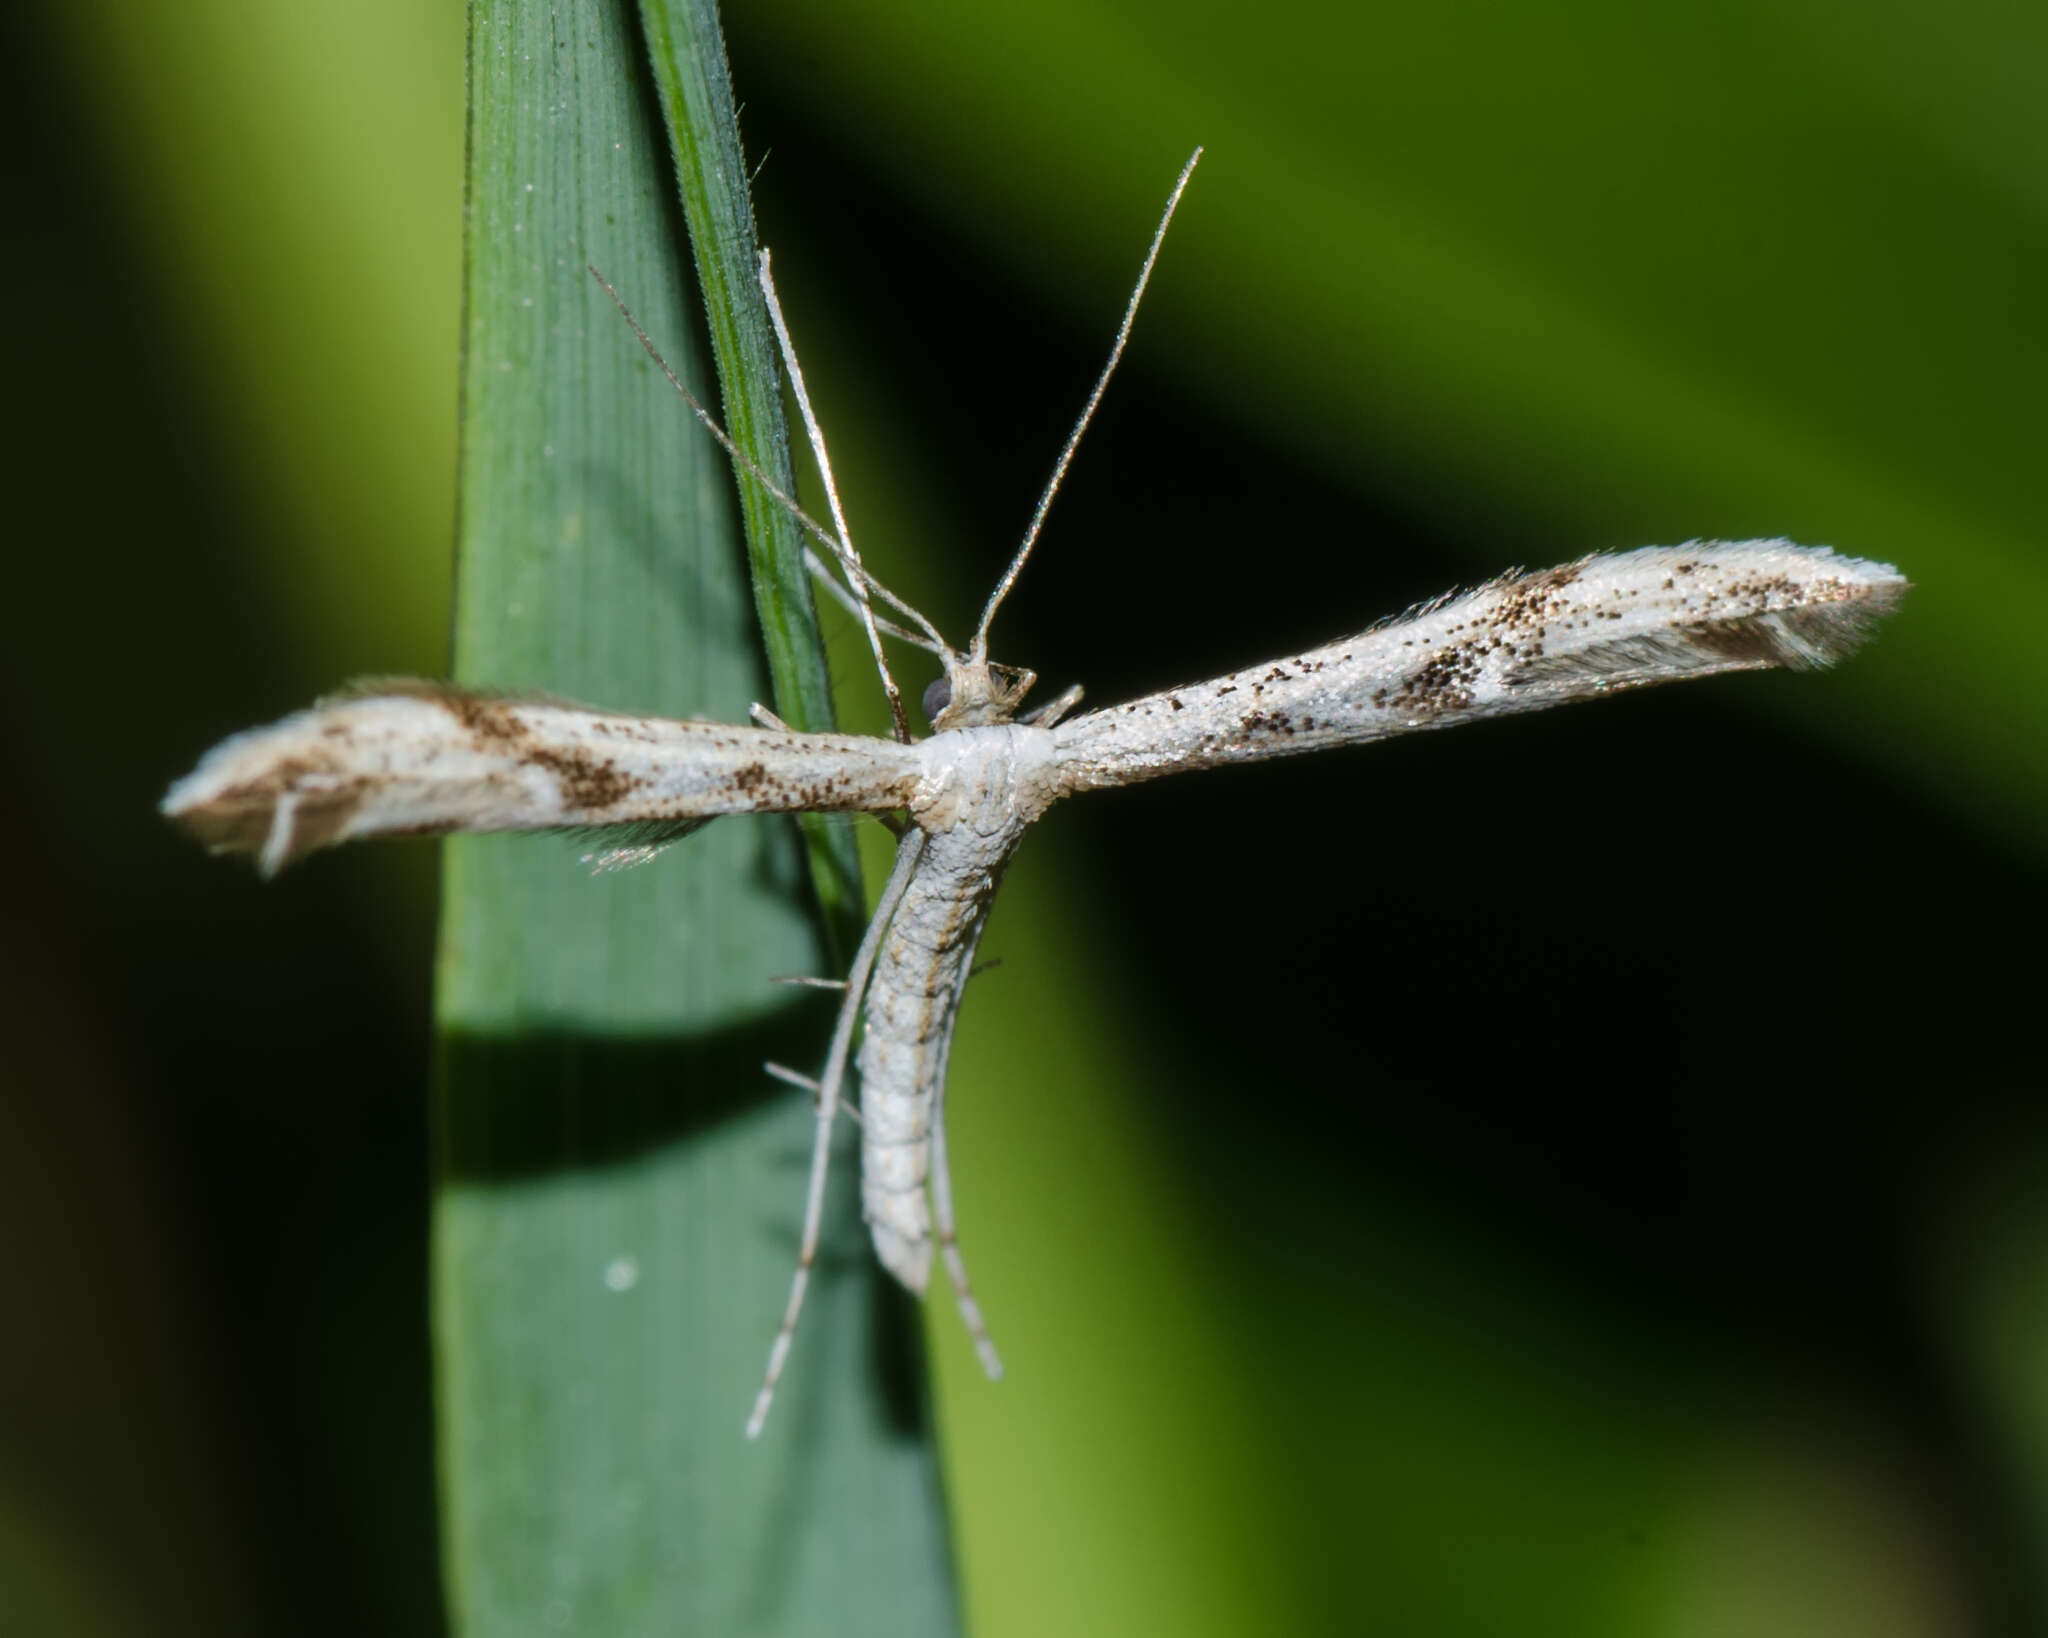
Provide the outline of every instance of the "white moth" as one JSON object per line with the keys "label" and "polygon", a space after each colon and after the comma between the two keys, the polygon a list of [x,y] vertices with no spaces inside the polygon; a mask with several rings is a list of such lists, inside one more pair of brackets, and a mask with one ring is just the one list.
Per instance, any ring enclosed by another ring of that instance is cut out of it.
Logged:
{"label": "white moth", "polygon": [[[843,588],[814,555],[813,570],[863,621],[890,701],[896,738],[792,731],[758,705],[751,726],[648,718],[413,683],[378,683],[221,743],[166,795],[163,812],[213,850],[252,853],[265,876],[329,843],[376,836],[637,826],[606,862],[644,858],[647,826],[668,838],[721,814],[852,811],[889,816],[901,825],[894,867],[849,971],[824,1064],[816,1079],[769,1067],[814,1093],[817,1121],[798,1267],[747,1431],[760,1432],[792,1342],[819,1240],[831,1129],[843,1102],[850,1058],[859,1070],[863,1205],[879,1260],[911,1292],[925,1292],[936,1246],[986,1371],[1001,1374],[957,1245],[945,1147],[945,1067],[960,1002],[999,879],[1027,828],[1061,798],[1189,770],[1310,752],[1544,707],[1649,684],[1763,667],[1823,667],[1853,650],[1908,589],[1894,568],[1784,541],[1702,542],[1590,557],[1538,573],[1512,573],[1300,654],[1078,716],[1079,688],[1019,715],[1034,674],[988,660],[988,628],[1038,536],[1059,481],[1119,359],[1166,228],[1194,167],[1191,158],[1160,221],[1107,365],[1056,466],[1027,533],[963,651],[871,577],[854,549],[763,254],[761,283],[826,486],[836,530],[813,523],[689,401],[742,467],[776,492],[844,574]],[[882,630],[931,650],[945,673],[924,695],[933,733],[915,741],[881,648]],[[875,618],[871,593],[914,622],[917,632]]]}

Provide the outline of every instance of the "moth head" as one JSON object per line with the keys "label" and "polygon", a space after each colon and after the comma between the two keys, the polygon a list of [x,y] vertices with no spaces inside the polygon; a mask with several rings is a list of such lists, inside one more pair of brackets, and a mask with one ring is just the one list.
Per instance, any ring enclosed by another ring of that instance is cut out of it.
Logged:
{"label": "moth head", "polygon": [[973,726],[998,725],[1009,722],[1036,680],[1034,671],[1008,666],[949,651],[941,656],[946,672],[926,687],[921,702],[935,732]]}

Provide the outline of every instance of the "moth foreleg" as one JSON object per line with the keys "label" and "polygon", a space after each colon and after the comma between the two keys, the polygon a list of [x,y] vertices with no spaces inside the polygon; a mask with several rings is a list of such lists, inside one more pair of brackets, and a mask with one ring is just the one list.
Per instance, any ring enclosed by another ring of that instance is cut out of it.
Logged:
{"label": "moth foreleg", "polygon": [[1083,686],[1075,683],[1056,698],[1020,716],[1017,720],[1025,724],[1047,728],[1052,727],[1079,705],[1084,696]]}

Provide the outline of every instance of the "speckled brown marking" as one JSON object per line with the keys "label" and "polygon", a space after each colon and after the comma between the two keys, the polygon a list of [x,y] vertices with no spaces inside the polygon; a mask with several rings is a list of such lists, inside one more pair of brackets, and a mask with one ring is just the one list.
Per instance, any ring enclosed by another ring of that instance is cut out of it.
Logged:
{"label": "speckled brown marking", "polygon": [[527,746],[521,754],[527,763],[547,769],[555,778],[565,804],[572,809],[594,813],[615,805],[647,782],[588,752]]}
{"label": "speckled brown marking", "polygon": [[1503,578],[1491,587],[1498,597],[1497,605],[1485,615],[1485,623],[1494,630],[1513,631],[1537,628],[1570,606],[1571,600],[1563,594],[1581,579],[1584,567],[1583,563],[1574,563],[1535,573]]}
{"label": "speckled brown marking", "polygon": [[617,804],[648,783],[604,757],[580,748],[565,749],[536,743],[515,702],[454,691],[440,696],[440,702],[482,747],[503,749],[528,765],[544,769],[554,777],[564,805],[575,812],[598,813]]}
{"label": "speckled brown marking", "polygon": [[436,697],[441,705],[481,743],[514,744],[528,737],[528,731],[509,701],[451,690]]}
{"label": "speckled brown marking", "polygon": [[1436,652],[1396,687],[1390,699],[1395,707],[1425,716],[1464,708],[1472,701],[1472,687],[1480,672],[1478,655],[1473,644],[1463,643]]}
{"label": "speckled brown marking", "polygon": [[1291,736],[1294,731],[1291,715],[1284,711],[1255,711],[1248,714],[1241,720],[1241,731],[1248,736],[1272,735]]}
{"label": "speckled brown marking", "polygon": [[1725,594],[1728,598],[1748,605],[1751,613],[1760,614],[1776,608],[1788,607],[1797,602],[1831,600],[1839,591],[1838,587],[1820,585],[1802,588],[1785,575],[1733,579],[1726,585]]}

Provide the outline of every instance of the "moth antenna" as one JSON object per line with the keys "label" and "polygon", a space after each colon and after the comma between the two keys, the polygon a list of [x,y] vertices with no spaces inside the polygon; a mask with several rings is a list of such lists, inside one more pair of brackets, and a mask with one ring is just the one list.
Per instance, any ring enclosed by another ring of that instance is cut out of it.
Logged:
{"label": "moth antenna", "polygon": [[[815,413],[772,276],[770,252],[764,247],[759,255],[758,278],[785,367],[826,492],[830,513],[838,533],[841,562],[861,563],[844,514],[821,425]],[[867,588],[861,579],[854,578],[850,588],[888,701],[897,741],[910,742],[909,723],[900,690],[886,659]]]}
{"label": "moth antenna", "polygon": [[[806,543],[807,566],[823,588],[850,613],[858,615],[859,609],[853,596],[812,548]],[[929,653],[940,654],[944,652],[943,644],[882,617],[877,617],[876,624],[884,634],[909,643]]]}
{"label": "moth antenna", "polygon": [[1050,508],[1078,446],[1121,359],[1170,222],[1203,152],[1199,146],[1187,161],[1174,186],[1153,237],[1107,361],[1055,465],[1021,543],[989,599],[969,651],[973,662],[986,662],[988,632],[995,614],[1017,579],[1043,527]]}
{"label": "moth antenna", "polygon": [[746,453],[740,449],[669,364],[613,286],[593,264],[586,264],[587,271],[608,295],[650,358],[704,427],[739,466],[763,486],[791,518],[835,555],[840,551],[839,543]]}
{"label": "moth antenna", "polygon": [[666,361],[613,286],[594,265],[585,264],[593,279],[604,289],[644,349],[696,417],[735,463],[762,485],[791,518],[823,547],[847,573],[849,581],[859,581],[895,608],[925,628],[932,641],[943,647],[943,640],[923,616],[878,581],[857,559],[847,563],[841,543],[811,516],[747,454],[739,448]]}
{"label": "moth antenna", "polygon": [[[827,536],[822,538],[834,555],[832,561],[851,582],[857,580],[877,597],[919,624],[927,635],[917,636],[885,621],[879,623],[888,631],[903,635],[906,639],[931,652],[943,654],[948,651],[943,638],[925,616],[891,590],[858,561],[848,562],[838,556],[838,543]],[[807,566],[850,612],[855,606],[845,588],[839,585],[816,553],[808,548]]]}

